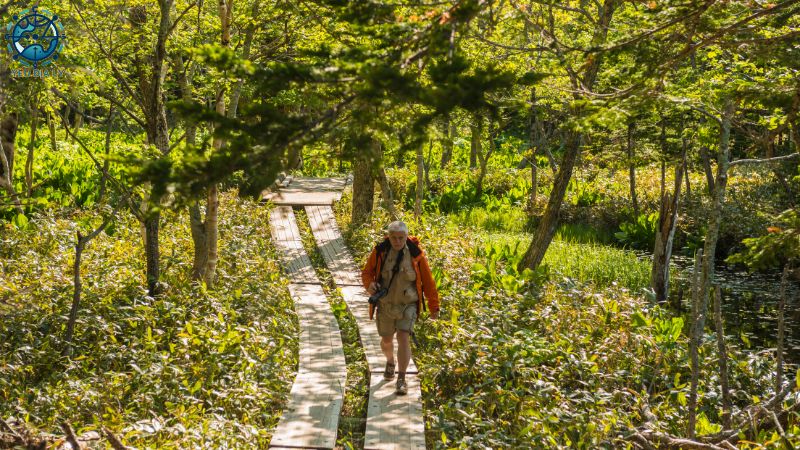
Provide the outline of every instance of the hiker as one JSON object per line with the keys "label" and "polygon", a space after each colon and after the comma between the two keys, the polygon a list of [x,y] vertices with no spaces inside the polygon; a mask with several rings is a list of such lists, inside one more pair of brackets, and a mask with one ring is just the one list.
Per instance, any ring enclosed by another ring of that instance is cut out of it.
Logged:
{"label": "hiker", "polygon": [[[362,282],[373,300],[377,300],[377,305],[371,301],[369,307],[370,320],[374,318],[376,306],[377,312],[376,322],[381,341],[381,348],[387,360],[383,379],[392,380],[397,366],[396,394],[403,395],[407,393],[407,386],[405,376],[411,357],[410,337],[413,333],[413,326],[421,308],[425,307],[423,296],[425,297],[431,318],[437,319],[439,311],[439,295],[425,254],[420,247],[417,237],[408,237],[408,226],[399,220],[388,224],[386,238],[373,249],[362,272]],[[393,352],[393,337],[397,334],[398,352],[396,363]]]}

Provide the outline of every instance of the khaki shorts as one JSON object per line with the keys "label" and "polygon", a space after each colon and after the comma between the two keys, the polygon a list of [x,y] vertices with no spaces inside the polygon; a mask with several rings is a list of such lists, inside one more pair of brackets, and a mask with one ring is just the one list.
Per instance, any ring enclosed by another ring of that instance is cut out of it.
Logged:
{"label": "khaki shorts", "polygon": [[393,335],[398,330],[411,332],[417,317],[417,307],[415,302],[410,304],[401,304],[387,305],[381,304],[378,310],[376,321],[378,331],[380,336],[384,337]]}

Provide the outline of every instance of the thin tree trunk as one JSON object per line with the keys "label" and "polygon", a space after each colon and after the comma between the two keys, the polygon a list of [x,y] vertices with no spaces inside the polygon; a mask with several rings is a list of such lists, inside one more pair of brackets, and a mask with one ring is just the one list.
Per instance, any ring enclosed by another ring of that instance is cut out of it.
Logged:
{"label": "thin tree trunk", "polygon": [[728,374],[727,361],[727,353],[721,309],[722,295],[719,284],[714,284],[714,318],[717,337],[719,370],[720,383],[722,402],[722,416],[723,428],[727,430],[732,428],[731,414],[732,410],[732,405],[730,395]]}
{"label": "thin tree trunk", "polygon": [[215,283],[216,268],[218,261],[218,223],[219,201],[218,185],[213,183],[208,189],[205,224],[206,250],[207,257],[206,262],[206,266],[203,274],[206,285],[209,289],[213,288]]}
{"label": "thin tree trunk", "polygon": [[639,209],[638,200],[636,192],[636,179],[633,144],[633,133],[636,125],[632,122],[628,124],[627,131],[627,154],[629,166],[629,176],[630,194],[634,215],[634,219],[638,217],[639,213]]}
{"label": "thin tree trunk", "polygon": [[204,274],[206,266],[207,254],[206,246],[205,225],[202,218],[202,215],[198,201],[194,201],[189,207],[190,223],[191,233],[194,246],[194,256],[192,270],[192,279],[196,281],[204,279]]}
{"label": "thin tree trunk", "polygon": [[[573,130],[565,131],[564,150],[561,164],[555,178],[546,209],[538,225],[531,243],[518,266],[520,271],[527,267],[535,271],[543,259],[548,247],[552,240],[558,224],[558,217],[569,182],[582,145],[583,137],[580,132]],[[574,96],[576,101],[583,99],[582,95],[576,93],[580,90],[592,91],[603,58],[593,54],[586,59],[580,80],[575,73],[570,73],[570,82],[576,92]],[[599,15],[595,24],[592,39],[594,45],[601,45],[606,41],[608,29],[619,2],[612,0],[605,0],[598,9]],[[571,112],[577,117],[583,113],[579,108]],[[550,33],[556,33],[551,28]]]}
{"label": "thin tree trunk", "polygon": [[112,104],[109,108],[108,122],[105,140],[105,153],[102,176],[100,181],[100,185],[98,197],[101,202],[105,199],[106,191],[107,177],[110,166],[110,145],[114,113],[114,108]]}
{"label": "thin tree trunk", "polygon": [[703,249],[698,249],[695,257],[694,268],[692,276],[692,319],[690,329],[690,338],[689,347],[691,371],[691,382],[690,391],[687,408],[688,408],[687,435],[692,439],[695,434],[697,395],[697,388],[699,377],[699,366],[698,355],[700,339],[700,335],[703,331],[704,325],[705,305],[700,305],[703,297],[700,272],[702,264]]}
{"label": "thin tree trunk", "polygon": [[74,126],[73,135],[77,136],[79,131],[82,127],[84,121],[85,107],[82,103],[79,103],[78,108],[76,112],[75,124]]}
{"label": "thin tree trunk", "polygon": [[481,139],[480,137],[482,125],[482,117],[476,114],[473,122],[470,127],[471,131],[471,144],[469,168],[472,169],[477,167],[477,163],[478,155],[481,151]]}
{"label": "thin tree trunk", "polygon": [[489,135],[489,148],[485,155],[480,150],[477,154],[480,166],[479,174],[476,183],[476,196],[478,200],[483,196],[483,184],[487,171],[490,158],[496,149],[496,144],[495,140],[498,132],[496,127],[493,123]]}
{"label": "thin tree trunk", "polygon": [[452,158],[453,148],[453,133],[454,127],[451,126],[451,121],[448,115],[444,120],[442,127],[443,136],[442,143],[442,154],[440,164],[441,169],[446,167],[446,166]]}
{"label": "thin tree trunk", "polygon": [[370,160],[370,156],[376,158],[380,156],[379,143],[373,139],[371,148],[369,154],[359,154],[354,161],[353,166],[354,177],[353,180],[353,203],[351,221],[354,225],[366,223],[369,219],[373,208],[374,186],[374,182],[373,169]]}
{"label": "thin tree trunk", "polygon": [[15,144],[19,121],[17,113],[11,113],[4,117],[0,121],[0,143],[4,152],[4,156],[7,162],[7,170],[4,166],[0,168],[0,177],[5,176],[13,183],[14,175],[14,169],[16,150]]}
{"label": "thin tree trunk", "polygon": [[519,269],[529,268],[534,270],[539,266],[554,235],[558,224],[558,217],[577,157],[580,151],[582,137],[578,132],[569,131],[566,136],[567,140],[565,150],[559,170],[555,178],[546,209],[536,230],[531,244],[519,264]]}
{"label": "thin tree trunk", "polygon": [[531,87],[530,105],[529,131],[530,153],[529,162],[531,169],[531,190],[529,195],[528,210],[529,215],[533,214],[537,206],[538,174],[537,153],[538,147],[544,147],[544,134],[542,129],[541,120],[538,114],[537,105],[537,100],[535,87]]}
{"label": "thin tree trunk", "polygon": [[49,132],[50,139],[51,149],[54,153],[58,152],[57,140],[55,122],[52,117],[52,113],[47,113],[47,121]]}
{"label": "thin tree trunk", "polygon": [[678,214],[680,193],[683,176],[683,163],[678,163],[675,168],[674,190],[672,194],[666,193],[662,198],[660,204],[658,226],[653,254],[653,262],[651,274],[651,284],[656,296],[656,303],[666,302],[669,297],[669,265],[677,222]]}
{"label": "thin tree trunk", "polygon": [[32,195],[33,185],[33,174],[32,176],[35,147],[37,138],[39,111],[37,104],[31,104],[31,126],[30,139],[28,147],[28,151],[25,168],[25,179],[27,191],[27,196],[29,199]]}
{"label": "thin tree trunk", "polygon": [[[204,272],[204,280],[209,290],[215,285],[216,268],[218,261],[218,227],[219,199],[218,184],[215,183],[208,187],[205,224],[206,250],[207,254],[206,265]],[[221,46],[227,49],[230,45],[230,34],[233,4],[232,0],[218,0],[218,11],[221,24]],[[218,114],[225,115],[226,111],[225,98],[225,87],[221,86],[218,90],[215,108]],[[214,137],[212,145],[215,152],[219,151],[225,144],[221,138]],[[238,102],[238,95],[235,94]]]}
{"label": "thin tree trunk", "polygon": [[85,237],[78,230],[77,235],[77,240],[75,248],[76,253],[73,268],[74,272],[73,281],[74,287],[73,296],[73,300],[70,311],[66,332],[64,339],[64,346],[62,352],[63,356],[72,356],[72,342],[82,291],[82,285],[80,273],[82,254],[88,242],[95,238],[101,232],[105,229],[111,218],[106,218],[100,226]]}
{"label": "thin tree trunk", "polygon": [[144,222],[145,244],[146,272],[146,278],[148,289],[148,295],[153,296],[160,294],[159,284],[160,274],[160,259],[159,236],[160,213],[156,212],[149,215]]}
{"label": "thin tree trunk", "polygon": [[685,177],[686,191],[686,201],[690,200],[691,194],[691,189],[689,172],[688,161],[688,142],[686,138],[682,138],[683,164],[683,169]]}
{"label": "thin tree trunk", "polygon": [[[204,279],[207,257],[205,226],[200,207],[199,201],[193,201],[188,207],[191,233],[194,253],[191,275],[192,280],[199,281]],[[184,102],[188,102],[192,101],[191,84],[193,78],[194,65],[186,68],[181,55],[177,54],[175,58],[175,68],[181,92],[181,97]],[[190,146],[196,145],[197,126],[188,121],[185,125],[186,131],[186,144]]]}
{"label": "thin tree trunk", "polygon": [[[714,274],[714,267],[716,248],[723,209],[729,163],[729,146],[731,122],[735,110],[735,106],[732,100],[728,100],[720,124],[720,134],[719,149],[717,161],[717,176],[714,182],[715,186],[713,204],[706,235],[703,252],[704,256],[699,295],[702,299],[700,306],[702,308],[697,330],[698,334],[702,332],[703,319],[705,314],[705,309],[709,299],[709,290]],[[696,433],[694,427],[696,416],[696,382],[693,382],[692,394],[695,400],[693,407],[690,411],[689,435],[692,439]]]}
{"label": "thin tree trunk", "polygon": [[701,146],[700,150],[700,154],[703,165],[704,170],[707,180],[707,184],[708,192],[709,196],[713,196],[714,192],[715,186],[714,178],[710,162],[710,158],[708,154],[708,148],[705,146]]}
{"label": "thin tree trunk", "polygon": [[776,392],[780,392],[783,388],[783,359],[785,332],[785,319],[784,315],[785,311],[786,296],[790,270],[788,263],[784,268],[781,280],[780,296],[778,308],[778,332],[776,350],[776,375],[775,384]]}
{"label": "thin tree trunk", "polygon": [[386,175],[385,169],[381,167],[378,172],[378,178],[381,189],[382,198],[385,206],[393,220],[397,220],[399,216],[394,204],[393,194]]}
{"label": "thin tree trunk", "polygon": [[415,202],[414,214],[416,219],[419,220],[422,214],[422,203],[424,184],[424,158],[422,145],[421,144],[417,146],[416,153],[416,164],[417,168]]}

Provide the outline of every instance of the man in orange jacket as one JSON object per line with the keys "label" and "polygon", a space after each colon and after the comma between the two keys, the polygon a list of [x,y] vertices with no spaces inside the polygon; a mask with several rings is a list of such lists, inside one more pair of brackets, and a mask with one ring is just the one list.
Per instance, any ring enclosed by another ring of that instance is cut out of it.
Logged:
{"label": "man in orange jacket", "polygon": [[[387,380],[394,378],[396,365],[398,376],[396,387],[396,393],[401,396],[407,393],[405,374],[411,358],[410,336],[419,311],[425,307],[424,296],[432,319],[437,319],[439,311],[439,295],[425,254],[420,247],[417,238],[408,236],[408,227],[402,222],[396,221],[388,224],[388,235],[385,240],[374,247],[362,272],[362,282],[370,295],[380,297],[376,319],[378,331],[381,337],[381,348],[387,360],[384,376]],[[393,352],[393,338],[396,333],[398,344],[397,364]],[[370,304],[370,320],[374,315],[374,306]]]}

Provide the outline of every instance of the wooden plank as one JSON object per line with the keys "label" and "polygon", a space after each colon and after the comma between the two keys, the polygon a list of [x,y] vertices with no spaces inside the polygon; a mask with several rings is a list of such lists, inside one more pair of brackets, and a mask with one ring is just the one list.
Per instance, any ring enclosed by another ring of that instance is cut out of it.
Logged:
{"label": "wooden plank", "polygon": [[276,205],[295,205],[299,206],[306,205],[331,205],[341,198],[341,193],[337,192],[312,193],[310,192],[286,192],[282,190],[281,191],[263,194],[262,201],[270,201]]}
{"label": "wooden plank", "polygon": [[346,372],[346,365],[339,328],[323,290],[303,247],[295,217],[290,207],[276,207],[270,216],[270,220],[273,237],[281,256],[283,269],[293,281],[306,283],[292,283],[287,287],[294,301],[300,327],[299,368],[291,390],[288,403],[271,440],[271,447],[316,448],[330,449],[335,446],[339,415],[343,401]]}
{"label": "wooden plank", "polygon": [[306,210],[314,237],[335,282],[338,286],[350,285],[355,286],[362,286],[360,270],[354,262],[349,251],[346,246],[336,223],[332,208],[319,206],[306,206]]}
{"label": "wooden plank", "polygon": [[293,283],[319,283],[309,257],[304,250],[299,229],[292,208],[284,205],[273,209],[270,215],[270,222],[273,239],[281,256],[282,268]]}
{"label": "wooden plank", "polygon": [[339,414],[342,407],[346,377],[346,364],[338,325],[332,313],[324,292],[320,284],[289,284],[289,290],[294,302],[300,325],[299,369],[291,390],[289,401],[271,440],[270,447],[333,448],[335,445]]}
{"label": "wooden plank", "polygon": [[395,380],[385,381],[379,374],[371,374],[370,395],[364,445],[364,450],[396,450],[425,449],[425,441],[424,424],[422,412],[421,392],[417,375],[407,375],[408,394],[403,396],[395,395]]}
{"label": "wooden plank", "polygon": [[287,406],[271,439],[270,446],[285,446],[311,448],[324,448],[331,449],[335,447],[338,419],[343,400],[343,391],[344,379],[337,374],[306,372],[300,372],[295,379]]}

